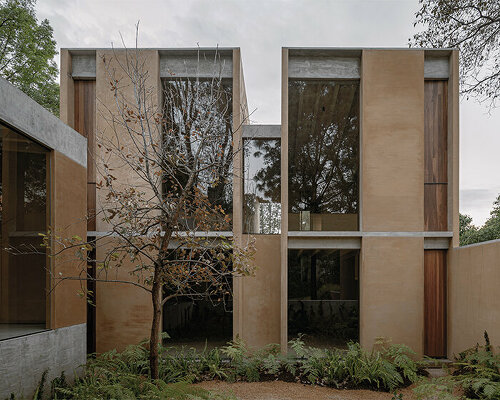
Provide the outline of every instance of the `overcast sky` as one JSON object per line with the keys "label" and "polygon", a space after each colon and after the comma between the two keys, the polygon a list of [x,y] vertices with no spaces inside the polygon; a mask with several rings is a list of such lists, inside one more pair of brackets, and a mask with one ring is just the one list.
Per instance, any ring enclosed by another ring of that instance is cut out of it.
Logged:
{"label": "overcast sky", "polygon": [[[105,47],[121,45],[120,31],[129,47],[134,46],[135,24],[140,19],[139,47],[190,47],[197,46],[239,46],[242,52],[249,109],[255,111],[252,118],[254,123],[280,124],[281,47],[344,47],[407,47],[408,39],[413,33],[414,14],[418,8],[418,0],[246,0],[146,0],[138,1],[116,0],[38,0],[37,8],[38,18],[49,18],[59,47]],[[494,199],[500,192],[500,108],[488,114],[488,109],[474,102],[462,100],[460,110],[460,186],[460,211],[472,216],[475,224],[480,225],[488,218]]]}

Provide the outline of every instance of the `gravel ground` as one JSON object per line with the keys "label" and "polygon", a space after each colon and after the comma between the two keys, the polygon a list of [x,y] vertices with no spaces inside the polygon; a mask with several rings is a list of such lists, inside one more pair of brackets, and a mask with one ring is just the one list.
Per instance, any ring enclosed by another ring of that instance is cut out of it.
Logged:
{"label": "gravel ground", "polygon": [[[309,399],[318,400],[390,400],[394,397],[389,393],[371,391],[367,390],[338,390],[330,388],[277,381],[248,383],[248,382],[231,383],[216,381],[207,381],[199,384],[199,386],[212,391],[225,392],[231,392],[236,395],[239,400],[305,400]],[[413,394],[411,388],[407,388],[402,390],[404,400],[414,400],[417,398]]]}

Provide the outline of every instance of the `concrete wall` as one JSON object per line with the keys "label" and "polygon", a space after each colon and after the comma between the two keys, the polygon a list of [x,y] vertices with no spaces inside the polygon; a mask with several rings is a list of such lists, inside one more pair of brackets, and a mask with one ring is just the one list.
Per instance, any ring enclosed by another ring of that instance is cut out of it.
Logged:
{"label": "concrete wall", "polygon": [[51,149],[55,149],[82,166],[86,167],[87,158],[86,149],[86,139],[68,126],[25,94],[4,79],[0,77],[0,120],[23,133],[32,139]]}
{"label": "concrete wall", "polygon": [[0,341],[0,353],[1,357],[0,370],[0,399],[8,398],[12,392],[17,396],[24,396],[31,399],[44,371],[48,369],[47,382],[45,388],[46,395],[50,389],[50,381],[59,376],[63,370],[69,381],[77,374],[81,372],[80,366],[86,362],[86,324],[80,324],[11,339]]}
{"label": "concrete wall", "polygon": [[72,56],[68,49],[61,49],[60,54],[60,119],[66,124],[74,128],[74,82],[71,74],[72,68]]}
{"label": "concrete wall", "polygon": [[493,241],[451,249],[449,253],[448,264],[448,357],[450,358],[462,351],[473,346],[477,343],[484,344],[483,333],[487,330],[493,346],[500,346],[500,297],[499,293],[500,283],[500,240]]}

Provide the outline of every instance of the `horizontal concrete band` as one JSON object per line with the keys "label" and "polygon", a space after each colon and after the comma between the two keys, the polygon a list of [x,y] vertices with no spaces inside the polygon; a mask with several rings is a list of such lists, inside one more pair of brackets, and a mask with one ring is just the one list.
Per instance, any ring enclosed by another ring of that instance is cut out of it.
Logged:
{"label": "horizontal concrete band", "polygon": [[404,232],[377,232],[355,231],[288,231],[288,237],[374,237],[418,237],[449,238],[453,237],[453,232],[449,231],[426,231]]}
{"label": "horizontal concrete band", "polygon": [[73,79],[95,79],[96,75],[96,51],[90,53],[76,54],[72,55],[71,61],[72,69],[72,75]]}
{"label": "horizontal concrete band", "polygon": [[288,77],[298,79],[304,78],[307,79],[359,79],[361,75],[360,71],[360,67],[361,62],[360,58],[350,57],[322,56],[313,56],[309,57],[297,56],[290,56],[288,62]]}
{"label": "horizontal concrete band", "polygon": [[[343,237],[289,237],[288,242],[288,249],[361,249],[362,245],[362,237],[351,237],[347,238]],[[424,250],[437,249],[448,249],[450,246],[450,238],[435,238],[431,237],[429,238],[424,238]]]}
{"label": "horizontal concrete band", "polygon": [[233,70],[232,56],[213,52],[207,53],[204,52],[199,54],[195,50],[193,53],[180,55],[173,53],[160,53],[160,78],[208,78],[232,78]]}
{"label": "horizontal concrete band", "polygon": [[86,323],[71,326],[0,341],[0,353],[1,357],[0,370],[0,399],[9,398],[11,392],[23,398],[31,398],[44,371],[48,370],[47,382],[50,382],[64,371],[67,378],[71,380],[75,373],[79,373],[81,367],[86,361]]}
{"label": "horizontal concrete band", "polygon": [[[193,232],[195,233],[187,232],[175,232],[174,235],[180,236],[184,236],[207,237],[232,237],[234,232],[228,231],[210,231],[208,232]],[[115,237],[121,237],[118,234],[110,231],[87,231],[87,237],[102,237],[106,236]]]}
{"label": "horizontal concrete band", "polygon": [[343,238],[335,238],[319,237],[315,238],[295,237],[289,237],[288,242],[288,249],[361,249],[361,238],[357,237]]}
{"label": "horizontal concrete band", "polygon": [[281,139],[281,125],[243,125],[242,137],[245,139]]}
{"label": "horizontal concrete band", "polygon": [[425,58],[424,63],[424,79],[448,79],[450,74],[449,57],[428,57],[430,58]]}
{"label": "horizontal concrete band", "polygon": [[[289,232],[288,237],[288,249],[360,249],[362,237],[424,237],[424,249],[448,249],[450,246],[450,239],[453,235],[453,232],[335,232],[302,231],[298,232]],[[196,232],[192,234],[185,232],[178,232],[177,235],[181,236],[194,235],[195,237],[218,238],[229,238],[233,237],[233,233],[229,231],[219,232],[210,231],[212,232]],[[120,237],[117,233],[96,231],[88,231],[86,236],[99,238],[105,236],[116,237]],[[172,247],[178,246],[175,240],[172,243]],[[253,234],[245,234],[250,236]]]}
{"label": "horizontal concrete band", "polygon": [[[313,238],[328,237],[368,237],[372,236],[381,237],[413,237],[436,238],[449,238],[453,237],[453,232],[444,231],[434,232],[372,232],[350,231],[288,231],[288,238],[295,237]],[[175,235],[184,236],[193,235],[199,237],[213,237],[220,236],[229,237],[233,236],[233,232],[229,231],[218,231],[198,232],[200,231],[192,233],[190,232],[176,232]],[[110,231],[88,231],[86,235],[92,237],[113,236],[119,236],[119,235]]]}
{"label": "horizontal concrete band", "polygon": [[[160,57],[160,78],[232,78],[233,67],[232,58],[232,50],[224,49],[219,50],[211,49],[191,49],[171,50],[162,49],[158,50]],[[70,50],[72,57],[72,70],[71,74],[73,79],[95,79],[96,75],[96,50]],[[125,49],[104,49],[110,51],[123,52]],[[135,53],[135,49],[127,49],[131,56]]]}
{"label": "horizontal concrete band", "polygon": [[28,96],[4,79],[0,77],[0,121],[6,124],[45,146],[61,153],[82,166],[87,167],[87,139],[65,124],[58,118],[37,103]]}

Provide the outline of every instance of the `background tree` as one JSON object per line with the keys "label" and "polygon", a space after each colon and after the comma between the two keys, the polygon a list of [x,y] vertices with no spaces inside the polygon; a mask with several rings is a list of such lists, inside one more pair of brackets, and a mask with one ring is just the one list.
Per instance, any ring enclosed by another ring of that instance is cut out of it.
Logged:
{"label": "background tree", "polygon": [[468,215],[463,214],[459,213],[459,238],[461,246],[470,244],[478,242],[478,229],[472,222],[472,218]]}
{"label": "background tree", "polygon": [[467,96],[476,97],[480,102],[487,101],[491,107],[495,106],[500,94],[500,2],[496,0],[419,0],[420,8],[416,15],[414,26],[421,26],[424,30],[416,34],[410,42],[412,46],[427,47],[443,47],[448,48],[457,47],[460,51],[460,63],[461,91]]}
{"label": "background tree", "polygon": [[490,218],[486,221],[484,225],[478,228],[472,224],[472,218],[467,215],[460,214],[460,245],[465,245],[477,243],[491,240],[500,239],[500,194],[494,202],[492,211],[490,213]]}
{"label": "background tree", "polygon": [[35,8],[36,0],[0,0],[0,75],[57,116],[59,115],[59,86],[56,80],[58,73],[57,67],[53,59],[57,53],[52,27],[46,19],[39,23],[36,17]]}

